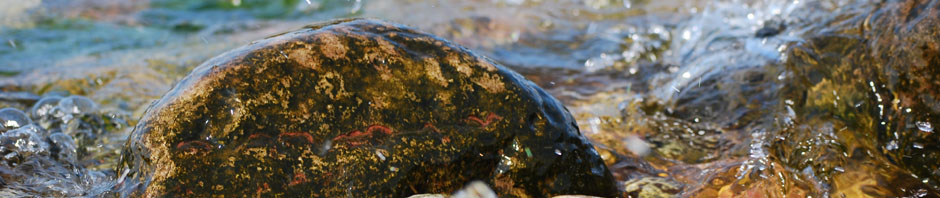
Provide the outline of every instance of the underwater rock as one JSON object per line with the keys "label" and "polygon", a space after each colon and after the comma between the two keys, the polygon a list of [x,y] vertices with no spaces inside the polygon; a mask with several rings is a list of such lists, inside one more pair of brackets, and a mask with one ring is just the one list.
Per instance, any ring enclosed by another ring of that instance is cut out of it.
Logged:
{"label": "underwater rock", "polygon": [[518,74],[451,42],[402,26],[374,20],[355,19],[328,22],[261,40],[218,56],[200,65],[146,112],[129,138],[122,157],[121,182],[116,189],[122,196],[145,197],[183,196],[205,197],[210,195],[275,197],[320,196],[386,196],[399,197],[427,193],[451,193],[476,180],[486,182],[502,197],[543,197],[566,194],[579,194],[612,197],[619,193],[611,174],[589,142],[581,135],[574,120],[562,104],[540,88]]}
{"label": "underwater rock", "polygon": [[[792,115],[784,124],[791,135],[775,144],[776,152],[797,170],[808,169],[816,170],[816,175],[833,175],[834,180],[849,181],[832,185],[836,192],[850,195],[857,191],[873,197],[940,197],[940,153],[939,134],[932,132],[932,127],[922,127],[940,120],[940,35],[936,27],[940,24],[940,10],[935,6],[939,1],[927,1],[891,1],[849,10],[848,17],[828,19],[825,24],[841,24],[807,36],[807,40],[792,47],[788,54],[789,58],[784,64],[788,71],[785,88],[781,92]],[[806,150],[793,142],[819,141],[817,135],[802,135],[815,130],[836,134],[840,137],[827,139],[831,148]],[[872,186],[887,186],[879,189],[851,186],[861,183],[854,174],[862,175],[871,173]],[[846,161],[862,161],[864,165],[840,165]],[[853,172],[851,166],[875,168]],[[844,173],[830,171],[837,169],[851,170]]]}

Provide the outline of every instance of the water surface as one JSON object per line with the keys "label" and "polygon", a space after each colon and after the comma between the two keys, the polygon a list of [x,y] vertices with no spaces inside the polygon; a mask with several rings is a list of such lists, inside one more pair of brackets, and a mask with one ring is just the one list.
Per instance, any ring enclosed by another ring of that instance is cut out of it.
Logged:
{"label": "water surface", "polygon": [[[144,109],[200,62],[233,48],[267,36],[296,29],[317,21],[349,17],[374,17],[412,26],[462,44],[518,71],[560,98],[578,119],[581,130],[593,139],[626,190],[641,191],[647,183],[665,183],[676,186],[676,195],[692,197],[851,197],[938,196],[940,138],[933,128],[940,114],[937,74],[940,60],[937,1],[821,1],[723,0],[707,1],[585,0],[385,1],[251,0],[217,1],[155,0],[118,1],[4,0],[0,15],[0,107],[13,107],[32,117],[33,128],[19,128],[16,139],[7,133],[4,154],[0,195],[21,196],[98,196],[121,179],[115,168],[122,144]],[[55,102],[48,107],[65,113],[45,114],[30,109],[43,98],[65,98],[76,95],[87,97],[94,108],[68,112],[71,103]],[[36,164],[29,174],[8,169],[13,162]],[[40,157],[67,153],[60,150],[73,145],[76,154],[50,160]],[[25,143],[36,142],[32,147],[16,146],[14,139]]]}

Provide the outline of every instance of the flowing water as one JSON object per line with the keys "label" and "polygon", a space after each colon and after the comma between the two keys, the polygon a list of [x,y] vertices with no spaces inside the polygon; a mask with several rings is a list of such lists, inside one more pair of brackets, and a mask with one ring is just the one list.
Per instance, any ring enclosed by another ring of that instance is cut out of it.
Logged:
{"label": "flowing water", "polygon": [[663,1],[633,0],[512,0],[436,1],[216,0],[210,1],[146,0],[0,0],[0,109],[0,181],[0,196],[100,196],[123,178],[115,171],[122,144],[146,108],[200,62],[227,50],[270,35],[293,30],[316,21],[348,17],[372,17],[398,22],[447,38],[519,71],[566,103],[584,132],[593,140],[624,189],[634,196],[662,193],[687,197],[940,197],[940,136],[933,126],[940,118],[940,31],[940,4],[936,1],[763,0]]}

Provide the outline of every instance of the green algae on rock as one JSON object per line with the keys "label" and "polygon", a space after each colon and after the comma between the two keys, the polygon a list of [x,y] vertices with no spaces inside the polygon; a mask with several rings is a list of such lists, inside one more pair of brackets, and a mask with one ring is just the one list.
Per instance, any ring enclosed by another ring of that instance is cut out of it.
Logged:
{"label": "green algae on rock", "polygon": [[374,20],[353,19],[328,22],[268,38],[228,52],[203,63],[152,106],[142,118],[129,138],[123,154],[120,183],[115,190],[122,196],[164,197],[169,196],[287,196],[384,196],[401,197],[422,193],[452,193],[471,181],[480,180],[492,185],[499,195],[509,197],[543,197],[562,194],[581,194],[611,197],[618,193],[612,176],[597,153],[582,135],[564,106],[546,92],[516,73],[450,42],[403,26]]}

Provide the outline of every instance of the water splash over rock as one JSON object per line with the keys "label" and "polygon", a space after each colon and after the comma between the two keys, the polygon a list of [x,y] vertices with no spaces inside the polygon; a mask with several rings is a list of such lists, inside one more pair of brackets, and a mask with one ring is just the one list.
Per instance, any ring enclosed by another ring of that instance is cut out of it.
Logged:
{"label": "water splash over rock", "polygon": [[[7,108],[0,111],[0,118],[12,124],[6,124],[0,134],[0,184],[0,196],[9,197],[57,197],[100,196],[112,187],[113,168],[101,167],[99,160],[108,160],[100,155],[88,155],[97,147],[104,147],[102,141],[108,141],[108,138],[88,137],[92,133],[87,129],[97,129],[98,134],[105,133],[114,126],[125,125],[127,123],[101,121],[103,116],[95,107],[96,103],[82,96],[71,96],[64,98],[53,95],[39,99],[27,114],[17,109]],[[92,120],[99,120],[96,122],[88,122]]]}

